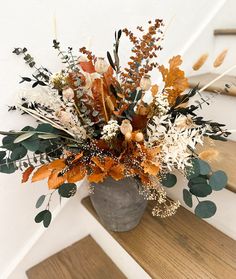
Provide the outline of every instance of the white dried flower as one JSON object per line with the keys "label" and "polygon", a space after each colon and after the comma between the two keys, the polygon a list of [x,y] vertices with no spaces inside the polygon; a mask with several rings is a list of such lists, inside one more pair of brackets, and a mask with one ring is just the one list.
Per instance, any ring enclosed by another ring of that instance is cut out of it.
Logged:
{"label": "white dried flower", "polygon": [[117,121],[115,120],[111,120],[103,127],[102,136],[101,138],[105,140],[110,140],[116,136],[119,131],[120,127]]}
{"label": "white dried flower", "polygon": [[141,78],[140,82],[140,86],[141,90],[146,91],[150,89],[151,87],[151,80],[149,75],[145,75]]}
{"label": "white dried flower", "polygon": [[73,89],[69,87],[69,88],[64,89],[62,93],[63,97],[64,100],[67,101],[72,101],[72,100],[74,97],[74,93]]}
{"label": "white dried flower", "polygon": [[98,57],[95,63],[95,71],[100,74],[104,74],[108,69],[109,68],[109,64],[107,63],[103,57]]}

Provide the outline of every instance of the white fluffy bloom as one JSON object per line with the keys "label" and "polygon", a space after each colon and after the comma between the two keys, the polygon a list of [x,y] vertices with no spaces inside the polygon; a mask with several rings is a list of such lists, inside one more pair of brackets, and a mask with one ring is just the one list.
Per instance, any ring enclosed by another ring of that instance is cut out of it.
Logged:
{"label": "white fluffy bloom", "polygon": [[117,121],[115,120],[110,120],[103,128],[102,135],[102,139],[107,140],[109,140],[116,136],[118,132],[120,129],[120,127]]}
{"label": "white fluffy bloom", "polygon": [[152,124],[148,124],[148,141],[145,143],[149,146],[153,146],[157,145],[161,147],[161,151],[158,155],[158,160],[164,164],[162,165],[166,167],[170,170],[173,170],[174,168],[181,169],[185,169],[186,165],[188,165],[188,161],[191,154],[189,151],[189,147],[195,149],[196,143],[203,144],[203,136],[205,129],[201,127],[200,128],[191,123],[188,127],[186,123],[184,128],[182,124],[185,118],[187,122],[187,117],[183,116],[179,116],[173,124],[166,116],[161,118],[153,117]]}

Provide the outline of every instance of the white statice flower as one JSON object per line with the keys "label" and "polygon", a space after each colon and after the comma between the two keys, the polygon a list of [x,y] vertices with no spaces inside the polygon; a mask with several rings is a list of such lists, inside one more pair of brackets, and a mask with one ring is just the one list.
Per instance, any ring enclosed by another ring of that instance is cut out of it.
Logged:
{"label": "white statice flower", "polygon": [[120,129],[120,127],[117,121],[115,120],[111,120],[105,125],[104,126],[102,132],[102,136],[101,138],[108,141],[109,140],[110,140],[116,136]]}
{"label": "white statice flower", "polygon": [[[189,159],[191,155],[189,148],[195,149],[196,144],[203,144],[203,135],[205,131],[205,128],[200,128],[191,122],[189,122],[189,118],[185,116],[178,116],[174,123],[173,123],[168,119],[164,117],[161,118],[153,117],[152,122],[153,123],[148,125],[148,129],[149,128],[147,133],[148,137],[146,144],[148,146],[153,146],[157,145],[161,148],[161,152],[157,156],[159,161],[162,162],[163,167],[165,167],[169,170],[178,169],[184,170],[189,164]],[[183,127],[183,122],[185,124]]]}

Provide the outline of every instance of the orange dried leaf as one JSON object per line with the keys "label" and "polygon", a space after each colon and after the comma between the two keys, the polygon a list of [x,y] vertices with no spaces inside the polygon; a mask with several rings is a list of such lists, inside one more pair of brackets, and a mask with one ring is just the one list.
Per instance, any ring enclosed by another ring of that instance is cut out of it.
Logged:
{"label": "orange dried leaf", "polygon": [[94,173],[88,176],[88,181],[91,182],[98,183],[103,181],[106,176],[106,173]]}
{"label": "orange dried leaf", "polygon": [[23,172],[22,177],[22,181],[20,182],[24,183],[28,181],[29,177],[33,171],[35,169],[33,168],[35,167],[31,166],[29,167]]}
{"label": "orange dried leaf", "polygon": [[95,72],[95,69],[93,64],[92,61],[83,61],[85,62],[81,62],[79,63],[81,67],[84,72],[90,73],[90,74]]}
{"label": "orange dried leaf", "polygon": [[119,165],[114,166],[110,169],[109,174],[112,178],[116,180],[120,180],[120,179],[124,178],[124,169],[125,169],[123,164],[119,164]]}
{"label": "orange dried leaf", "polygon": [[160,169],[159,164],[153,162],[149,160],[145,160],[147,161],[142,162],[141,165],[143,168],[144,172],[149,174],[150,175],[156,176],[158,174]]}
{"label": "orange dried leaf", "polygon": [[163,65],[159,66],[159,70],[162,74],[163,80],[165,83],[165,90],[168,96],[168,100],[170,105],[174,104],[176,99],[184,90],[188,88],[189,84],[184,72],[184,71],[180,70],[179,66],[182,64],[182,60],[180,55],[176,56],[175,56],[169,60],[169,69],[165,68]]}
{"label": "orange dried leaf", "polygon": [[56,189],[64,183],[67,179],[67,175],[65,173],[63,176],[58,174],[60,174],[60,171],[56,170],[53,170],[50,175],[48,181],[48,185],[49,189]]}
{"label": "orange dried leaf", "polygon": [[86,169],[82,166],[77,166],[73,167],[69,172],[68,170],[67,177],[67,181],[70,183],[76,183],[76,182],[81,180],[85,177],[86,173]]}
{"label": "orange dried leaf", "polygon": [[76,163],[83,155],[83,152],[82,152],[78,154],[77,154],[72,162],[72,163]]}
{"label": "orange dried leaf", "polygon": [[51,170],[61,170],[66,167],[66,165],[64,159],[58,159],[48,164],[48,169]]}
{"label": "orange dried leaf", "polygon": [[32,182],[36,182],[44,179],[50,176],[51,172],[52,171],[48,169],[48,164],[44,165],[37,169],[36,172],[35,171],[32,178]]}

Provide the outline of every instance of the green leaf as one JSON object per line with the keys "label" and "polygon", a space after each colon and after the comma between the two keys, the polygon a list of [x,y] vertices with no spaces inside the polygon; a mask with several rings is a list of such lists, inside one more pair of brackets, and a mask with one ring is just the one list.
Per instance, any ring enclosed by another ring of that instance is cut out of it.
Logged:
{"label": "green leaf", "polygon": [[54,131],[54,127],[49,124],[45,123],[41,123],[43,124],[39,124],[36,129],[36,131],[38,131],[48,133],[53,133]]}
{"label": "green leaf", "polygon": [[11,156],[11,160],[14,161],[24,158],[27,154],[27,150],[24,146],[20,146],[18,147],[12,151]]}
{"label": "green leaf", "polygon": [[46,195],[41,195],[38,199],[36,203],[36,208],[39,208],[43,203],[46,197]]}
{"label": "green leaf", "polygon": [[65,183],[63,184],[59,187],[58,192],[61,197],[69,198],[74,195],[75,195],[77,188],[76,184],[72,183]]}
{"label": "green leaf", "polygon": [[20,143],[28,150],[34,152],[38,150],[40,146],[40,142],[38,138],[37,139],[37,135],[33,135],[32,137],[26,140],[25,140],[22,142]]}
{"label": "green leaf", "polygon": [[191,165],[192,166],[187,167],[186,170],[186,175],[188,179],[193,179],[191,178],[198,177],[200,173],[200,171],[199,160],[197,159],[193,159],[190,161]]}
{"label": "green leaf", "polygon": [[35,133],[34,131],[30,131],[28,132],[27,132],[23,134],[22,134],[15,139],[14,142],[15,143],[19,143],[26,140],[27,139],[33,136]]}
{"label": "green leaf", "polygon": [[9,174],[14,173],[17,169],[16,165],[9,159],[5,159],[1,161],[0,170],[1,173]]}
{"label": "green leaf", "polygon": [[208,218],[212,217],[215,213],[217,208],[216,207],[215,203],[211,201],[207,200],[208,201],[203,201],[198,204],[195,209],[195,213],[198,217],[203,218]]}
{"label": "green leaf", "polygon": [[224,188],[227,184],[228,179],[226,173],[223,171],[219,170],[219,171],[214,172],[211,176],[209,180],[209,183],[212,189],[216,191],[218,191]]}
{"label": "green leaf", "polygon": [[52,219],[52,215],[50,211],[48,210],[46,210],[46,214],[45,212],[43,219],[43,224],[46,229],[50,224]]}
{"label": "green leaf", "polygon": [[161,181],[162,185],[169,188],[173,187],[176,183],[177,182],[177,178],[174,174],[168,173],[166,174],[164,174],[162,178],[161,176]]}
{"label": "green leaf", "polygon": [[44,133],[46,134],[38,134],[38,138],[46,140],[47,139],[54,139],[59,137],[59,135],[55,134],[47,133],[49,134]]}
{"label": "green leaf", "polygon": [[197,184],[192,184],[190,187],[190,192],[194,195],[198,197],[205,197],[212,193],[212,190],[209,184],[205,183],[199,183]]}
{"label": "green leaf", "polygon": [[0,151],[0,161],[5,158],[6,154],[6,152],[4,151]]}
{"label": "green leaf", "polygon": [[202,175],[206,175],[210,173],[211,172],[211,168],[208,163],[204,161],[199,159],[198,161],[200,169],[200,174]]}
{"label": "green leaf", "polygon": [[199,177],[195,177],[189,180],[188,185],[190,187],[195,184],[207,184],[207,179],[203,177],[197,176]]}
{"label": "green leaf", "polygon": [[186,189],[184,189],[183,192],[183,199],[186,205],[190,207],[191,208],[193,204],[192,199],[192,194]]}
{"label": "green leaf", "polygon": [[44,216],[48,210],[44,210],[40,212],[36,215],[35,220],[35,222],[38,223],[42,222],[44,218]]}

